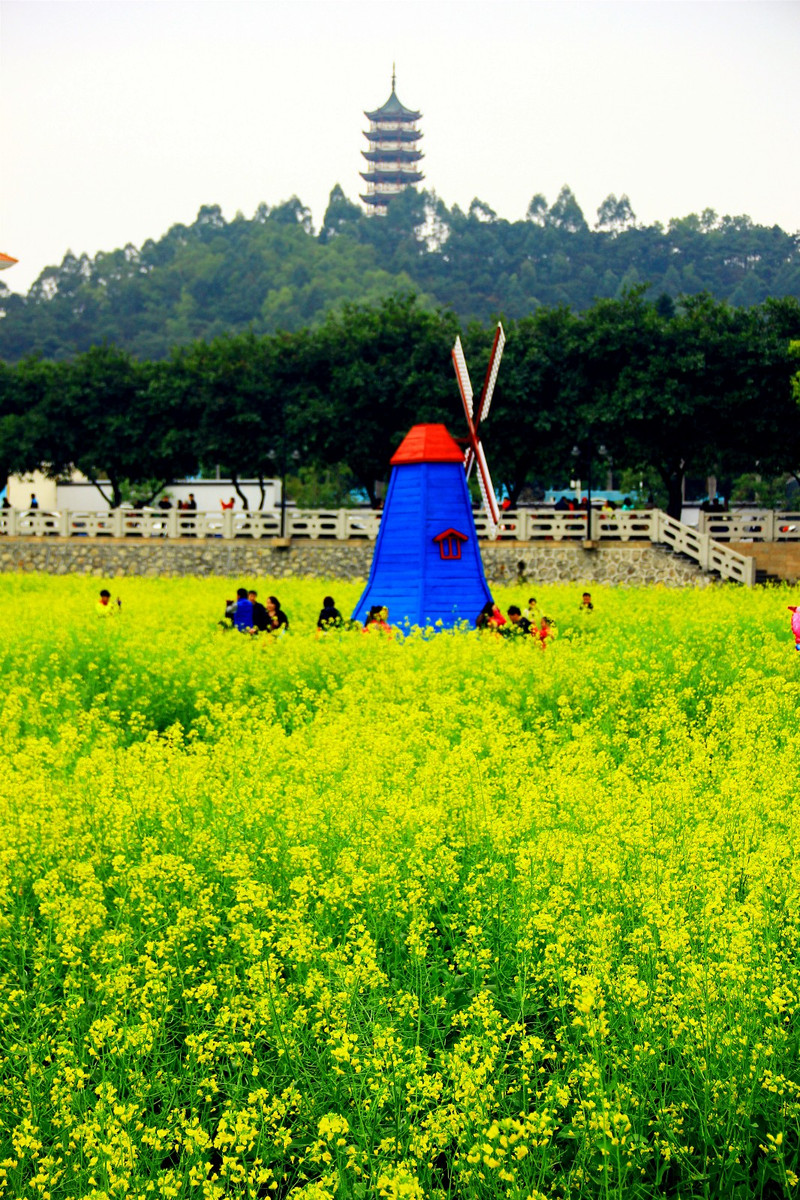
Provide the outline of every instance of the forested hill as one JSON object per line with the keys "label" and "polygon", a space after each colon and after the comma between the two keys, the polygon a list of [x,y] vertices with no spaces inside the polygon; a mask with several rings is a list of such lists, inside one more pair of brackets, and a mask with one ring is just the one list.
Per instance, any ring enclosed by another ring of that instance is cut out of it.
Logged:
{"label": "forested hill", "polygon": [[543,306],[567,305],[582,311],[599,297],[617,297],[636,283],[650,284],[652,298],[705,291],[736,306],[750,306],[770,297],[800,296],[800,236],[754,224],[747,216],[721,218],[711,211],[645,227],[638,224],[627,197],[607,197],[591,229],[573,193],[566,186],[550,206],[542,195],[534,196],[524,220],[509,223],[477,199],[466,212],[447,208],[434,194],[409,190],[393,202],[386,219],[368,218],[336,185],[320,231],[313,231],[310,213],[297,198],[273,208],[261,205],[251,220],[240,215],[226,223],[218,206],[204,206],[191,226],[175,225],[160,240],[79,259],[68,253],[59,267],[46,268],[25,298],[0,285],[0,357],[11,363],[32,352],[54,360],[69,358],[95,344],[108,340],[141,358],[162,359],[173,346],[247,328],[259,334],[311,325],[345,301],[370,304],[400,290],[416,291],[426,304],[450,307],[464,321],[499,315],[519,318]]}

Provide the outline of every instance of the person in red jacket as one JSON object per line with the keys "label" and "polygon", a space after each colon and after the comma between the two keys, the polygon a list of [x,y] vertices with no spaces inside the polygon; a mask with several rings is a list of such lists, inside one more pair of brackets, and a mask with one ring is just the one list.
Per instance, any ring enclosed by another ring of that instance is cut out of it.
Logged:
{"label": "person in red jacket", "polygon": [[552,620],[548,616],[543,616],[537,634],[542,650],[546,648],[547,642],[555,637]]}
{"label": "person in red jacket", "polygon": [[506,625],[506,620],[496,603],[490,599],[484,606],[476,618],[475,623],[477,629],[492,632],[496,632]]}

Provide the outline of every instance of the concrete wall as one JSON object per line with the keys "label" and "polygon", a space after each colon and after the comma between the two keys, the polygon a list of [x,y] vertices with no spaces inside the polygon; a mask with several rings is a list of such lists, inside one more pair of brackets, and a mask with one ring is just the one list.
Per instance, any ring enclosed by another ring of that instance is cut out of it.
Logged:
{"label": "concrete wall", "polygon": [[731,542],[730,548],[755,559],[757,568],[791,583],[800,582],[800,542]]}
{"label": "concrete wall", "polygon": [[[0,571],[37,571],[55,574],[85,574],[109,579],[120,576],[216,575],[246,581],[261,577],[280,578],[295,576],[350,579],[367,579],[375,543],[367,541],[295,541],[285,548],[249,539],[196,541],[28,538],[1,538],[0,543]],[[532,583],[568,582],[622,585],[663,584],[670,586],[705,586],[710,580],[696,566],[644,543],[603,545],[591,551],[576,543],[517,543],[481,544],[486,576],[494,583],[512,583],[521,578]]]}

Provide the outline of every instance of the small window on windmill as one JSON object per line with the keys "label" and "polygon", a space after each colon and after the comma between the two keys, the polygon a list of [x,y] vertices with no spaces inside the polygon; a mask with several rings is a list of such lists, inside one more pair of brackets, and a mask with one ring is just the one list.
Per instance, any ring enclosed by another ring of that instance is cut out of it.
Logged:
{"label": "small window on windmill", "polygon": [[443,560],[456,560],[461,558],[461,552],[462,544],[468,540],[467,536],[452,527],[433,537],[433,541],[438,544],[440,552],[440,558]]}

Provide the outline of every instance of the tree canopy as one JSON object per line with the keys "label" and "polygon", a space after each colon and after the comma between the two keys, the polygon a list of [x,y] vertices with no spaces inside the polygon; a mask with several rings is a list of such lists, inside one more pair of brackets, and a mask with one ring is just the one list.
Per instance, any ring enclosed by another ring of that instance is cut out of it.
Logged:
{"label": "tree canopy", "polygon": [[[374,500],[396,445],[415,422],[443,421],[458,437],[464,424],[449,355],[459,325],[452,311],[428,308],[410,293],[400,293],[372,306],[347,305],[316,327],[259,336],[252,332],[223,335],[177,348],[167,360],[142,362],[115,346],[95,347],[61,363],[31,357],[0,370],[0,466],[19,473],[44,464],[53,475],[77,465],[95,483],[107,478],[116,505],[126,484],[152,482],[153,490],[179,476],[221,466],[233,479],[280,474],[287,465],[308,472],[356,482]],[[508,324],[506,350],[484,438],[493,476],[515,503],[526,484],[541,486],[567,481],[574,468],[573,447],[605,444],[617,471],[647,469],[660,479],[677,516],[685,474],[800,473],[800,408],[795,394],[800,330],[800,303],[792,298],[772,299],[751,308],[736,308],[703,293],[664,307],[639,287],[578,312],[566,306],[542,309]],[[461,332],[475,383],[480,380],[490,349],[493,327],[475,322]]]}
{"label": "tree canopy", "polygon": [[319,232],[313,229],[310,212],[297,197],[273,207],[262,203],[250,219],[240,214],[226,222],[218,205],[203,205],[192,225],[175,225],[161,238],[90,256],[67,253],[60,265],[46,268],[24,298],[0,286],[0,357],[12,363],[31,353],[52,360],[69,359],[106,339],[139,359],[166,359],[175,346],[248,331],[259,335],[314,326],[349,304],[372,305],[403,289],[416,291],[427,308],[447,307],[462,321],[487,321],[496,314],[521,320],[542,307],[565,305],[582,312],[599,299],[618,299],[637,284],[648,284],[652,295],[668,304],[680,296],[706,292],[737,307],[759,305],[769,297],[800,296],[800,236],[754,224],[747,216],[719,216],[711,210],[647,226],[638,223],[629,197],[610,195],[600,205],[592,228],[568,185],[550,203],[540,192],[533,196],[523,220],[507,221],[476,197],[465,214],[456,204],[450,209],[433,193],[409,189],[393,200],[385,219],[368,216],[335,186]]}

